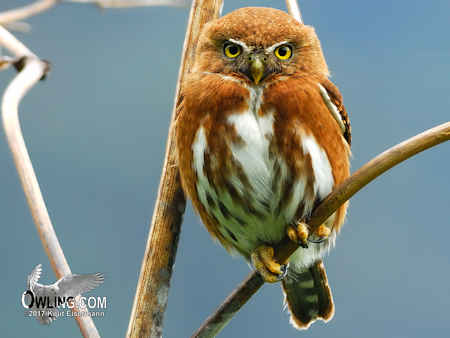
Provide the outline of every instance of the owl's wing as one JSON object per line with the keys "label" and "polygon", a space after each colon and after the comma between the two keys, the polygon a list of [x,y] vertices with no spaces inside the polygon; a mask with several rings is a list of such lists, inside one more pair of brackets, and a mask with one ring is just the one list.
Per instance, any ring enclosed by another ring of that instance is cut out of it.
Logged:
{"label": "owl's wing", "polygon": [[342,95],[340,93],[338,89],[329,79],[324,79],[320,82],[319,87],[320,91],[325,103],[335,119],[342,129],[343,135],[349,145],[351,145],[351,127],[349,118],[343,103]]}
{"label": "owl's wing", "polygon": [[58,296],[71,297],[75,297],[79,295],[89,291],[97,287],[104,282],[104,276],[100,273],[96,273],[94,274],[74,274],[68,275],[59,280],[56,284],[59,289]]}
{"label": "owl's wing", "polygon": [[38,264],[32,271],[28,276],[27,281],[27,289],[30,290],[38,281],[41,275],[42,271],[42,265],[40,264]]}

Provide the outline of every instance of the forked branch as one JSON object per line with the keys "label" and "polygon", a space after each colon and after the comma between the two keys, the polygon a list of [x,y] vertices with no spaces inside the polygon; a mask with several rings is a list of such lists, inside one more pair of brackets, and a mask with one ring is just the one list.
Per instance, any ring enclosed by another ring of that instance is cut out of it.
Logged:
{"label": "forked branch", "polygon": [[[9,85],[4,94],[2,102],[2,116],[6,136],[29,207],[43,246],[46,252],[56,277],[60,278],[71,273],[71,271],[58,240],[50,219],[31,161],[22,135],[18,113],[18,107],[21,100],[25,95],[49,70],[48,63],[37,58],[32,52],[5,29],[0,26],[0,44],[20,58],[19,73]],[[87,316],[74,316],[84,337],[100,337],[91,317]],[[74,311],[79,312],[88,310],[75,307]]]}

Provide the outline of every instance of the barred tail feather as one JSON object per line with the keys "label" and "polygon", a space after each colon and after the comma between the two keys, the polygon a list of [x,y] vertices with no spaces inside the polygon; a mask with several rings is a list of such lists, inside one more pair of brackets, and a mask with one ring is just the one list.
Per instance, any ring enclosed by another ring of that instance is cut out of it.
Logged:
{"label": "barred tail feather", "polygon": [[328,284],[325,267],[320,259],[309,268],[301,272],[294,271],[286,276],[282,283],[283,291],[285,296],[285,300],[291,314],[291,324],[298,330],[306,329],[315,321],[320,319],[326,322],[330,320],[334,314],[334,305],[331,290]]}

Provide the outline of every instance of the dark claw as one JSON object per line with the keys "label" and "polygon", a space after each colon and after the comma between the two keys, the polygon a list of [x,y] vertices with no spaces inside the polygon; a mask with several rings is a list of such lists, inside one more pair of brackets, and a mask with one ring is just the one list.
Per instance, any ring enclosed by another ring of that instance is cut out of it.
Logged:
{"label": "dark claw", "polygon": [[302,242],[304,241],[299,241],[299,245],[303,248],[306,249],[310,246],[308,246],[308,241]]}
{"label": "dark claw", "polygon": [[279,281],[283,280],[286,276],[288,271],[288,264],[283,264],[282,266],[281,264],[281,269],[282,273],[278,276],[278,279]]}
{"label": "dark claw", "polygon": [[323,238],[321,238],[313,235],[308,238],[308,242],[316,244],[319,244],[323,242],[327,239],[328,239],[327,237]]}

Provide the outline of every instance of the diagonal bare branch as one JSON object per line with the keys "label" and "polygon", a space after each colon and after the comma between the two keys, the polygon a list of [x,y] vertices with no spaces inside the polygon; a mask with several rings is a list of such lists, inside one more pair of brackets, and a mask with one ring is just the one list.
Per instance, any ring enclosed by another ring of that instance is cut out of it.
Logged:
{"label": "diagonal bare branch", "polygon": [[[18,107],[21,100],[25,95],[49,70],[48,63],[40,60],[32,52],[5,29],[0,25],[0,44],[8,49],[20,58],[20,69],[19,73],[8,86],[4,94],[1,107],[4,127],[6,136],[26,198],[44,248],[57,278],[72,273],[65,257],[53,227],[32,165],[23,137],[18,114]],[[100,336],[90,316],[74,316],[84,337],[95,338]],[[74,307],[74,311],[80,312],[88,309]]]}
{"label": "diagonal bare branch", "polygon": [[49,9],[60,2],[62,0],[38,0],[32,4],[0,13],[0,24],[2,25],[16,21],[21,20],[40,13]]}
{"label": "diagonal bare branch", "polygon": [[21,42],[14,37],[11,33],[2,27],[0,25],[0,46],[2,46],[9,50],[11,53],[20,58],[21,57],[27,56],[35,58],[37,58],[35,54],[30,50]]}

